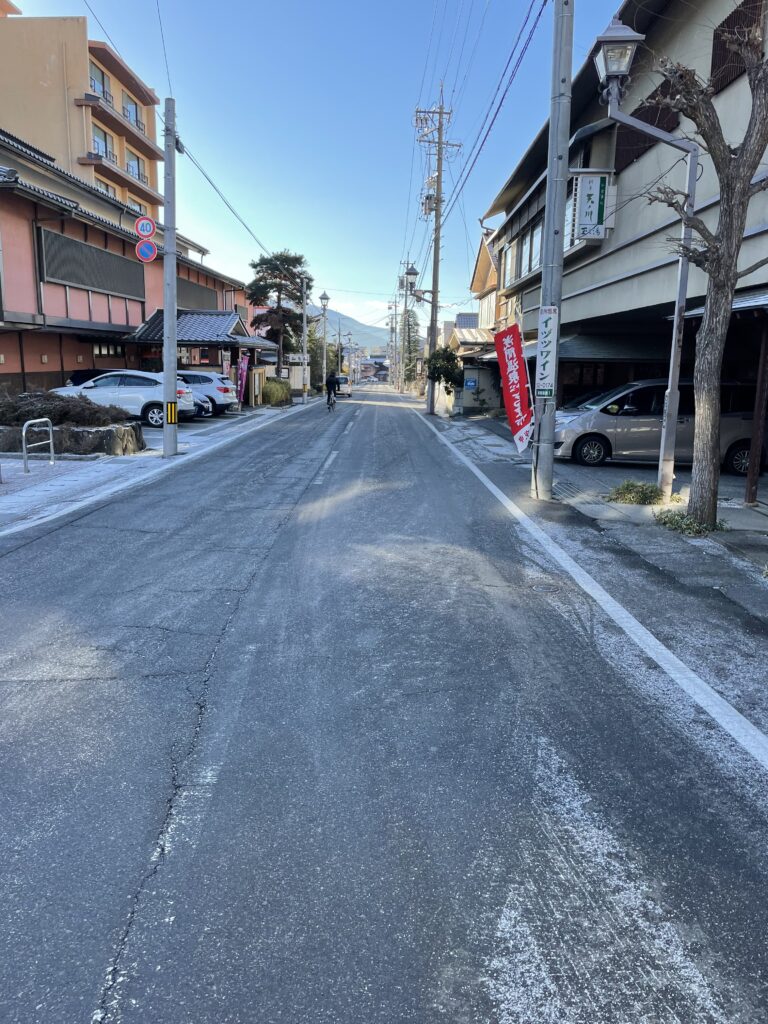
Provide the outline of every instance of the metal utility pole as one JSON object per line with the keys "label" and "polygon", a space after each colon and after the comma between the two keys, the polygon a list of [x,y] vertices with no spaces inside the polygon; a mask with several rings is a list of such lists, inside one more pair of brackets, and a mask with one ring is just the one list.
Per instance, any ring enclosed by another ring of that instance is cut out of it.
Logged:
{"label": "metal utility pole", "polygon": [[389,356],[390,364],[388,376],[389,383],[393,384],[397,384],[397,369],[398,365],[397,350],[397,300],[395,297],[395,301],[388,306],[390,313],[390,337]]}
{"label": "metal utility pole", "polygon": [[322,374],[322,382],[324,386],[327,375],[327,309],[330,298],[325,291],[319,296],[321,304],[323,321],[323,351]]}
{"label": "metal utility pole", "polygon": [[555,412],[557,393],[557,376],[564,245],[564,227],[568,185],[574,0],[554,0],[554,34],[546,193],[542,254],[542,285],[539,321],[535,399],[535,427],[532,454],[531,496],[542,500],[552,500]]}
{"label": "metal utility pole", "polygon": [[[438,324],[442,213],[443,201],[443,171],[445,148],[458,145],[445,142],[445,128],[449,122],[452,112],[444,107],[442,86],[438,108],[429,110],[417,109],[415,116],[415,126],[420,132],[419,141],[435,147],[436,171],[435,177],[427,182],[428,191],[424,198],[424,213],[434,213],[433,259],[430,319],[428,335],[428,356],[432,355],[436,349]],[[435,393],[434,382],[427,381],[427,414],[434,415]],[[434,195],[429,189],[434,180]]]}
{"label": "metal utility pole", "polygon": [[307,404],[308,378],[309,374],[308,357],[307,307],[306,284],[306,279],[303,275],[301,279],[302,295],[302,404]]}
{"label": "metal utility pole", "polygon": [[338,368],[337,372],[340,374],[342,371],[342,342],[341,323],[339,318],[338,325],[338,337],[337,358]]}
{"label": "metal utility pole", "polygon": [[164,110],[165,116],[164,132],[165,146],[164,189],[164,255],[163,262],[164,284],[163,387],[164,416],[163,421],[163,458],[178,455],[177,425],[178,420],[177,399],[177,373],[178,363],[177,340],[177,277],[175,179],[176,134],[175,125],[175,99],[166,97]]}

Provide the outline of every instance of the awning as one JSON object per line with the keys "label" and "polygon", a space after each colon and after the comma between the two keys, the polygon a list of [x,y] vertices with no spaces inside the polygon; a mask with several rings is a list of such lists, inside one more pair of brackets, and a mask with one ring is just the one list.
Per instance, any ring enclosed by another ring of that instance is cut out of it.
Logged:
{"label": "awning", "polygon": [[[768,292],[764,291],[746,293],[734,296],[732,307],[732,312],[750,311],[759,309],[768,310]],[[698,318],[703,316],[704,310],[704,306],[685,312],[685,319]],[[670,321],[674,317],[668,317]]]}
{"label": "awning", "polygon": [[[565,361],[626,362],[624,361],[647,362],[666,361],[669,357],[669,342],[655,339],[620,339],[591,335],[574,335],[561,338],[559,348],[559,359]],[[534,359],[537,354],[537,341],[524,342],[524,354],[526,359]],[[489,362],[498,360],[495,351],[477,357],[478,361]]]}
{"label": "awning", "polygon": [[[207,310],[189,310],[179,309],[177,313],[177,343],[181,346],[216,346],[230,348],[240,347],[265,351],[277,351],[277,345],[265,338],[249,335],[245,326],[237,311]],[[160,308],[143,324],[136,330],[132,338],[128,339],[140,345],[148,345],[157,346],[162,344],[164,333],[164,312]]]}

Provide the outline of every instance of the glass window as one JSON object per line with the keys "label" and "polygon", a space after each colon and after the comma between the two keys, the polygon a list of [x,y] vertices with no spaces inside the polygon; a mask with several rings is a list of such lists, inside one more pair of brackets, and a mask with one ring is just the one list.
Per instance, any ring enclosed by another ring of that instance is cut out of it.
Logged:
{"label": "glass window", "polygon": [[541,264],[541,253],[543,230],[543,222],[541,222],[534,226],[531,232],[531,250],[530,267],[531,271],[537,269]]}
{"label": "glass window", "polygon": [[126,374],[122,376],[120,383],[122,387],[150,387],[158,383],[160,383],[151,379],[129,374]]}
{"label": "glass window", "polygon": [[122,97],[123,115],[135,125],[140,121],[140,110],[137,102],[128,93],[123,92]]}
{"label": "glass window", "polygon": [[663,411],[665,387],[661,385],[656,385],[637,389],[620,396],[603,410],[611,415],[638,416],[661,416]]}
{"label": "glass window", "polygon": [[115,198],[117,193],[115,187],[97,177],[95,180],[96,182],[96,187],[111,197]]}
{"label": "glass window", "polygon": [[132,210],[137,213],[144,215],[147,213],[147,209],[146,205],[141,203],[129,195],[127,199],[127,206]]}
{"label": "glass window", "polygon": [[110,79],[106,73],[91,60],[89,64],[90,85],[91,89],[97,94],[105,97],[109,95],[110,87]]}
{"label": "glass window", "polygon": [[102,128],[94,123],[92,126],[92,147],[94,152],[101,156],[106,158],[111,155],[114,156],[114,144],[113,137]]}
{"label": "glass window", "polygon": [[145,166],[144,160],[132,151],[126,148],[126,171],[138,180],[146,181]]}
{"label": "glass window", "polygon": [[121,374],[109,374],[95,379],[93,381],[94,387],[102,388],[103,387],[114,387],[119,385]]}

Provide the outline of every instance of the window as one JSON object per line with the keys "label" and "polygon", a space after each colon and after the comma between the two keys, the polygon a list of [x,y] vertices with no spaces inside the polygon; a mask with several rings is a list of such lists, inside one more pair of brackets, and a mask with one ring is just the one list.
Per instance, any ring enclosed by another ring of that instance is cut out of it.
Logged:
{"label": "window", "polygon": [[520,278],[538,269],[541,263],[541,250],[543,231],[543,220],[539,219],[535,224],[529,226],[518,240],[518,248],[519,254],[518,259],[519,265],[517,269],[517,274]]}
{"label": "window", "polygon": [[762,0],[743,0],[740,4],[726,17],[714,31],[711,63],[710,82],[715,93],[719,92],[745,72],[746,68],[742,59],[730,46],[737,39],[745,39],[750,32],[760,27],[762,10]]}
{"label": "window", "polygon": [[575,243],[575,215],[574,200],[575,194],[573,182],[568,189],[565,212],[564,233],[564,249],[567,250]]}
{"label": "window", "polygon": [[641,388],[627,393],[616,398],[601,411],[611,415],[638,416],[662,416],[663,412],[665,387],[662,385]]}
{"label": "window", "polygon": [[147,209],[146,205],[141,203],[129,195],[127,199],[127,206],[136,213],[143,215],[147,215]]}
{"label": "window", "polygon": [[122,387],[148,387],[159,386],[160,382],[151,378],[147,378],[131,374],[123,374],[120,383]]}
{"label": "window", "polygon": [[92,126],[92,148],[93,152],[113,162],[115,158],[114,153],[114,141],[112,136],[99,126],[95,122]]}
{"label": "window", "polygon": [[101,377],[94,378],[92,382],[93,386],[97,388],[108,388],[117,387],[120,382],[121,374],[107,374]]}
{"label": "window", "polygon": [[129,94],[124,91],[122,95],[122,111],[125,118],[135,125],[139,124],[140,118],[140,110],[137,102]]}
{"label": "window", "polygon": [[102,342],[93,344],[93,357],[124,356],[124,345]]}
{"label": "window", "polygon": [[[642,104],[632,112],[632,116],[648,124],[670,133],[678,127],[680,120],[680,113],[665,106],[660,105],[659,101],[669,96],[670,84],[665,80],[657,89],[652,92]],[[625,125],[618,125],[616,135],[615,172],[618,174],[655,145],[657,140]]]}
{"label": "window", "polygon": [[502,287],[507,288],[511,286],[517,275],[517,252],[518,244],[516,239],[503,249]]}
{"label": "window", "polygon": [[91,89],[97,94],[101,96],[112,106],[112,96],[110,92],[110,80],[108,75],[91,60],[89,64],[90,85]]}
{"label": "window", "polygon": [[129,149],[126,149],[126,169],[129,174],[138,180],[146,184],[148,180],[145,171],[145,164],[143,159]]}
{"label": "window", "polygon": [[97,177],[95,180],[96,187],[111,197],[116,198],[117,193],[115,187],[108,183]]}

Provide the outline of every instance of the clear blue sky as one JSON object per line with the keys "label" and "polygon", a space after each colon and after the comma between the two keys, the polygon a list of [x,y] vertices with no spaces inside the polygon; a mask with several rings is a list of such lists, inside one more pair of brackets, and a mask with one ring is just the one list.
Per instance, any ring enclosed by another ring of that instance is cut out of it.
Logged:
{"label": "clear blue sky", "polygon": [[[422,153],[414,151],[413,110],[436,102],[441,78],[456,110],[448,138],[464,144],[446,176],[448,193],[479,128],[528,8],[528,0],[288,0],[267,3],[262,0],[160,0],[180,135],[268,249],[288,248],[305,254],[316,281],[315,295],[326,289],[333,307],[369,323],[382,323],[403,255],[425,262],[426,222],[417,218],[423,172]],[[441,319],[450,319],[456,309],[473,309],[467,289],[479,239],[479,220],[548,114],[552,8],[549,2],[503,108],[444,234]],[[179,230],[210,248],[209,264],[246,280],[249,262],[261,252],[190,163],[179,159]],[[89,0],[122,57],[164,98],[168,89],[155,0]],[[576,0],[574,64],[578,67],[616,9],[619,0]],[[16,0],[26,16],[89,15],[91,37],[105,37],[82,0]]]}

